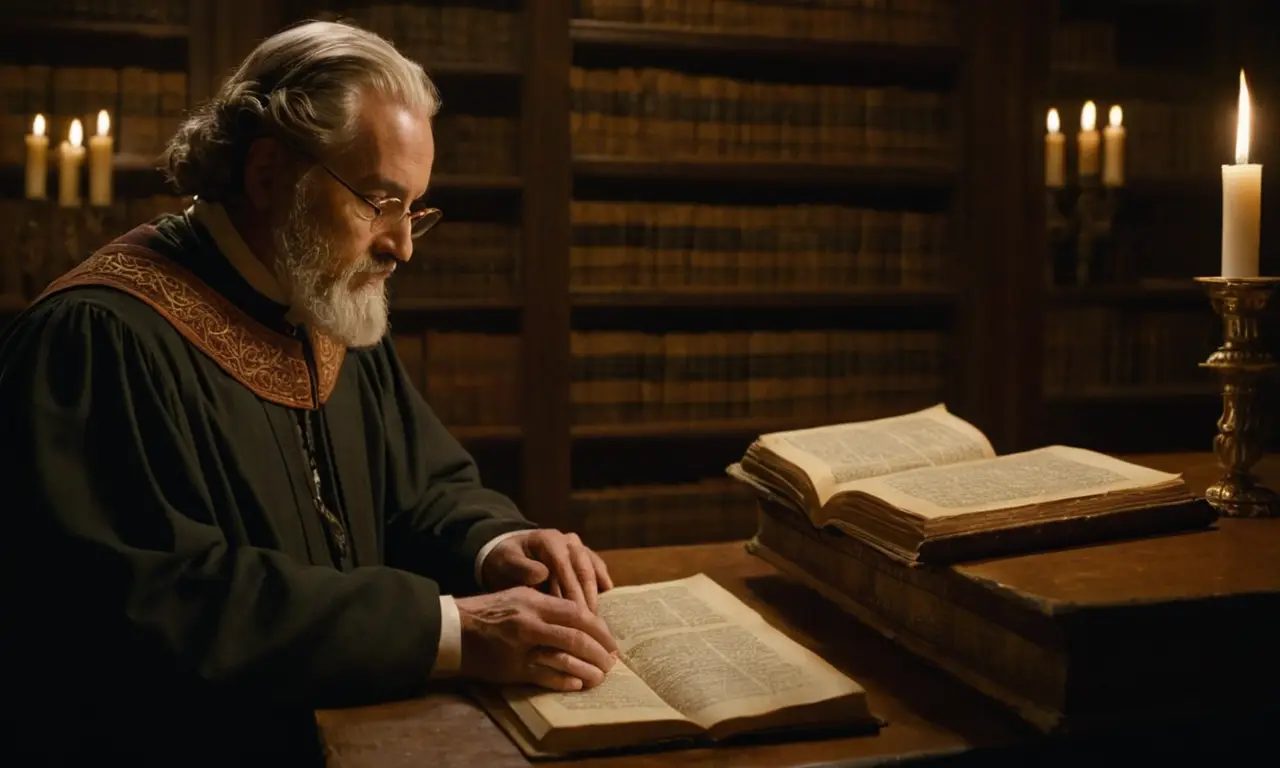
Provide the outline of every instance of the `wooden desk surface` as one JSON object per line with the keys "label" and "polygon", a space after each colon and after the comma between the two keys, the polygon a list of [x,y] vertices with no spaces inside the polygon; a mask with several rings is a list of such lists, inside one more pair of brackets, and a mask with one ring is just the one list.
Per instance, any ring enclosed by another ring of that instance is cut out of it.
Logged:
{"label": "wooden desk surface", "polygon": [[[660,752],[544,765],[640,768],[674,762],[696,766],[811,766],[829,764],[856,766],[901,762],[904,758],[951,754],[1030,743],[1035,737],[1026,727],[990,702],[871,631],[812,592],[786,579],[765,563],[747,554],[741,542],[719,544],[607,551],[603,554],[618,585],[676,579],[703,571],[762,614],[771,623],[860,682],[867,689],[874,712],[889,722],[878,735],[754,746]],[[530,764],[478,706],[456,692],[442,690],[417,700],[377,706],[317,712],[330,768],[402,768],[426,766],[522,766]],[[1154,468],[1185,472],[1197,492],[1217,478],[1210,454],[1171,454],[1128,458]],[[1280,461],[1268,461],[1261,471],[1265,479],[1280,477]]]}

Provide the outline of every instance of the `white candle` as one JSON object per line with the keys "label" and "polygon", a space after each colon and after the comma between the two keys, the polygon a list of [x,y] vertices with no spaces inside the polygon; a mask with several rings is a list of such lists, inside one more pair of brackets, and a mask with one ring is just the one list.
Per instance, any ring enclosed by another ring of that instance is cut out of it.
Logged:
{"label": "white candle", "polygon": [[1248,163],[1251,109],[1244,74],[1241,70],[1240,78],[1235,155],[1235,165],[1222,165],[1223,199],[1222,260],[1222,276],[1230,278],[1258,277],[1259,265],[1261,187],[1262,165]]}
{"label": "white candle", "polygon": [[1045,182],[1047,187],[1054,188],[1060,188],[1064,186],[1065,180],[1065,135],[1060,132],[1060,117],[1056,108],[1052,108],[1048,111],[1047,122],[1047,132],[1045,138]]}
{"label": "white candle", "polygon": [[49,138],[46,134],[46,120],[42,114],[37,114],[33,120],[32,133],[26,136],[25,195],[27,199],[42,200],[47,197],[48,150]]}
{"label": "white candle", "polygon": [[1097,175],[1099,170],[1098,156],[1099,142],[1099,135],[1096,129],[1096,105],[1090,100],[1084,104],[1081,114],[1081,129],[1078,135],[1078,172],[1081,177],[1092,177]]}
{"label": "white candle", "polygon": [[80,205],[80,192],[79,187],[80,169],[86,151],[83,146],[83,127],[77,118],[71,125],[68,139],[59,146],[59,204],[63,207],[76,207]]}
{"label": "white candle", "polygon": [[1106,187],[1119,187],[1124,185],[1124,156],[1125,130],[1122,125],[1123,112],[1119,105],[1112,105],[1109,114],[1109,125],[1104,128],[1104,147],[1103,182]]}
{"label": "white candle", "polygon": [[90,138],[88,147],[89,159],[89,203],[94,206],[110,206],[112,196],[112,165],[113,139],[109,134],[110,120],[107,110],[100,110],[97,119],[97,135]]}

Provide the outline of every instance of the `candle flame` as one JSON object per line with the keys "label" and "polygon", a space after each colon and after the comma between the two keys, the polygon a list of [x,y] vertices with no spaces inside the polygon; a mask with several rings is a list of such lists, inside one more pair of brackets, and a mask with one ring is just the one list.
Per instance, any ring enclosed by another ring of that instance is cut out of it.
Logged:
{"label": "candle flame", "polygon": [[1081,114],[1081,129],[1084,131],[1093,131],[1096,127],[1097,113],[1096,106],[1092,100],[1085,101]]}
{"label": "candle flame", "polygon": [[34,136],[44,136],[46,131],[46,118],[41,114],[37,114],[34,118],[32,131]]}
{"label": "candle flame", "polygon": [[79,119],[74,119],[69,130],[69,141],[72,146],[77,147],[81,147],[83,140],[83,128]]}
{"label": "candle flame", "polygon": [[108,112],[104,109],[99,111],[97,118],[97,136],[107,136],[110,126],[110,120]]}
{"label": "candle flame", "polygon": [[1109,115],[1109,125],[1113,127],[1118,127],[1122,125],[1123,113],[1121,107],[1118,105],[1114,105],[1110,108]]}
{"label": "candle flame", "polygon": [[1250,137],[1251,112],[1248,89],[1243,70],[1241,70],[1240,77],[1235,155],[1235,164],[1246,164],[1248,160]]}
{"label": "candle flame", "polygon": [[1047,128],[1049,133],[1056,134],[1060,131],[1060,119],[1058,111],[1056,108],[1050,108],[1047,117]]}

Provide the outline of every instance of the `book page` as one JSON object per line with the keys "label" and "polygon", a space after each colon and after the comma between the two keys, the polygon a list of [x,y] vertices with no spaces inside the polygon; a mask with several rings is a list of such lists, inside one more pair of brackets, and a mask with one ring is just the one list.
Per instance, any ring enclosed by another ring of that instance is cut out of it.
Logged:
{"label": "book page", "polygon": [[952,464],[992,457],[995,453],[987,438],[973,426],[948,412],[942,404],[918,412],[884,419],[781,432],[761,436],[759,443],[781,458],[797,466],[811,477],[820,505],[853,482],[866,478],[882,476],[917,468]]}
{"label": "book page", "polygon": [[851,490],[866,492],[900,508],[930,519],[1126,490],[1176,482],[1180,476],[1156,471],[1084,449],[1061,446],[1049,447],[1005,456],[974,464],[925,468],[861,481],[850,486]]}
{"label": "book page", "polygon": [[784,707],[817,702],[862,691],[861,687],[816,656],[769,625],[762,617],[703,574],[686,579],[647,586],[616,588],[600,596],[599,610],[618,642],[623,660],[662,699],[705,729],[723,720],[760,715]]}
{"label": "book page", "polygon": [[[647,722],[685,719],[682,714],[675,710],[660,697],[624,663],[618,662],[609,672],[602,683],[585,691],[569,692],[558,692],[528,687],[504,689],[503,695],[537,738],[542,739],[547,729],[534,725],[540,719],[550,728],[563,728],[626,722]],[[538,717],[529,718],[526,708],[534,709]]]}

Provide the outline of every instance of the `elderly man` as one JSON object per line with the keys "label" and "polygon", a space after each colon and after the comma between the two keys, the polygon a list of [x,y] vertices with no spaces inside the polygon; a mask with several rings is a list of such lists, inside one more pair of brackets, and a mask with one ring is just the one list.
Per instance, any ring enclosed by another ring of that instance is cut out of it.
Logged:
{"label": "elderly man", "polygon": [[56,281],[0,338],[0,435],[6,450],[4,498],[9,567],[4,615],[11,723],[24,731],[8,748],[38,750],[44,762],[115,753],[168,765],[233,764],[267,754],[276,766],[318,757],[313,709],[414,696],[435,678],[456,677],[574,690],[598,684],[612,664],[617,646],[593,609],[598,592],[611,587],[605,565],[576,536],[535,527],[504,497],[483,487],[471,458],[451,437],[405,375],[387,333],[387,280],[442,214],[423,205],[435,156],[430,122],[439,101],[424,71],[374,34],[339,24],[310,22],[266,39],[170,142],[166,162],[177,188],[197,200],[190,210],[135,228]]}

